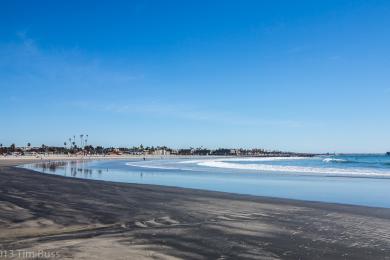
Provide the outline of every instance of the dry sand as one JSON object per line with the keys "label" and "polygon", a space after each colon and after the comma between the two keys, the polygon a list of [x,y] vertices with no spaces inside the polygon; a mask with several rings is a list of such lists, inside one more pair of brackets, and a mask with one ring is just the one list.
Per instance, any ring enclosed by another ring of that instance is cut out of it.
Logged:
{"label": "dry sand", "polygon": [[390,259],[390,209],[374,208],[239,195],[224,193],[148,185],[126,184],[83,180],[30,172],[29,170],[11,167],[21,161],[0,160],[0,249],[2,253],[14,254],[14,258],[26,259],[38,253],[45,254],[42,259],[52,258],[63,259]]}

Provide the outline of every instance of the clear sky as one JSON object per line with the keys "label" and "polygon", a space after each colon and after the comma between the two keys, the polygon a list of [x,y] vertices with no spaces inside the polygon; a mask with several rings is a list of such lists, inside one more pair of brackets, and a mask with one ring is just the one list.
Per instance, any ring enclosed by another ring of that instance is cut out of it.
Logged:
{"label": "clear sky", "polygon": [[270,149],[315,152],[382,152],[390,150],[390,1],[274,1],[30,1],[2,0],[0,6],[0,142],[7,146],[13,143],[21,146],[30,141],[33,146],[48,145],[60,145],[74,134],[89,134],[89,143],[118,146],[146,145],[227,147],[262,147]]}

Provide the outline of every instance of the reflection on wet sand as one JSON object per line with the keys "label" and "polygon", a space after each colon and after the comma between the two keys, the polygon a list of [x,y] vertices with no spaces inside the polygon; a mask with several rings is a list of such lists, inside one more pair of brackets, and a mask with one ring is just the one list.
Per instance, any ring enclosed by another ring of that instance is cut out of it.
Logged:
{"label": "reflection on wet sand", "polygon": [[99,175],[101,175],[103,170],[99,169],[94,170],[86,167],[86,161],[70,161],[66,162],[62,161],[51,161],[47,162],[44,162],[33,165],[35,169],[44,173],[57,173],[62,170],[64,176],[68,176],[70,173],[70,176],[75,177],[81,177],[86,178],[91,177],[95,172]]}
{"label": "reflection on wet sand", "polygon": [[[54,161],[42,162],[24,166],[27,168],[38,171],[44,173],[55,174],[64,176],[68,177],[72,177],[88,179],[103,179],[103,174],[109,174],[110,172],[109,168],[103,168],[105,169],[97,168],[91,168],[90,161],[82,160],[78,160],[76,161]],[[133,176],[137,176],[140,180],[144,180],[144,174],[142,171],[137,173]],[[150,172],[148,176],[158,176],[158,174]]]}

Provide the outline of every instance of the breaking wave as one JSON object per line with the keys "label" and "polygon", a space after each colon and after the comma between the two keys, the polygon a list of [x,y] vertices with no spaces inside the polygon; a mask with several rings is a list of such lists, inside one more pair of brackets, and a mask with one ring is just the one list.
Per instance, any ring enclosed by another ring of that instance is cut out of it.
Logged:
{"label": "breaking wave", "polygon": [[153,169],[170,170],[176,170],[191,171],[192,169],[185,168],[179,167],[166,166],[162,165],[139,164],[131,162],[127,162],[126,165],[129,166],[143,168]]}
{"label": "breaking wave", "polygon": [[331,168],[308,167],[296,166],[284,166],[280,165],[258,164],[243,164],[226,162],[222,161],[208,160],[207,161],[199,162],[198,165],[203,166],[217,168],[221,168],[243,170],[268,171],[271,172],[287,172],[300,173],[321,174],[325,174],[332,175],[330,174],[341,175],[366,176],[375,176],[390,177],[390,172],[382,171],[376,171],[364,169],[353,169]]}
{"label": "breaking wave", "polygon": [[[252,158],[213,158],[189,160],[184,160],[173,162],[159,162],[155,161],[145,162],[133,162],[125,163],[130,166],[153,169],[172,170],[194,171],[205,170],[214,168],[263,172],[273,172],[296,173],[300,174],[323,175],[359,176],[372,177],[390,177],[390,170],[385,170],[351,167],[326,167],[324,163],[324,167],[315,165],[313,166],[307,165],[309,166],[294,165],[293,161],[290,165],[282,165],[276,163],[278,161],[285,161],[287,162],[297,160],[310,160],[310,158],[296,157],[254,157]],[[333,162],[340,163],[350,162],[348,160],[333,158],[326,158],[320,161],[327,163]],[[275,165],[271,162],[275,160]]]}
{"label": "breaking wave", "polygon": [[351,162],[349,161],[344,159],[330,158],[326,158],[322,161],[324,162],[328,162],[327,163],[331,162],[335,162],[344,163]]}

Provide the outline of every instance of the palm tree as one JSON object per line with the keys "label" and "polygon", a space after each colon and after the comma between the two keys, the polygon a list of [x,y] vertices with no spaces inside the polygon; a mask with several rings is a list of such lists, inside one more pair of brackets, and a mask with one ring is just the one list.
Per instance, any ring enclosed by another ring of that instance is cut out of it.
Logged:
{"label": "palm tree", "polygon": [[29,141],[27,144],[27,148],[24,149],[27,150],[28,149],[29,151],[31,144]]}
{"label": "palm tree", "polygon": [[81,147],[83,150],[83,139],[84,135],[82,133],[80,136],[80,141]]}

